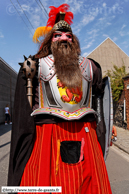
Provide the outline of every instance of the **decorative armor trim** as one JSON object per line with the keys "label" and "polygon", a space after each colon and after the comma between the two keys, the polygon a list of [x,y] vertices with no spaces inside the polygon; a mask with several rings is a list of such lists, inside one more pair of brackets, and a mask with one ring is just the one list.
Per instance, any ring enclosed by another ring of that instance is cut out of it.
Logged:
{"label": "decorative armor trim", "polygon": [[59,21],[59,22],[54,25],[53,29],[55,30],[59,30],[66,29],[68,31],[72,32],[72,30],[70,26],[66,21],[62,20]]}
{"label": "decorative armor trim", "polygon": [[50,55],[46,57],[39,60],[39,75],[38,73],[39,80],[39,109],[37,109],[30,115],[45,114],[52,114],[54,115],[68,120],[79,119],[85,115],[91,113],[95,113],[95,111],[94,110],[90,108],[92,103],[91,100],[92,92],[91,88],[92,84],[92,68],[90,60],[86,58],[79,56],[79,66],[82,73],[82,84],[81,91],[77,89],[69,89],[61,84],[60,80],[57,77],[55,73],[54,62],[53,56],[51,55]]}
{"label": "decorative armor trim", "polygon": [[76,120],[74,119],[78,120],[84,116],[88,114],[96,114],[96,113],[93,109],[89,108],[80,108],[80,109],[73,112],[67,112],[67,111],[55,108],[51,108],[48,107],[44,108],[40,108],[35,110],[31,115],[31,116],[39,114],[50,114],[58,117],[63,118],[66,120]]}

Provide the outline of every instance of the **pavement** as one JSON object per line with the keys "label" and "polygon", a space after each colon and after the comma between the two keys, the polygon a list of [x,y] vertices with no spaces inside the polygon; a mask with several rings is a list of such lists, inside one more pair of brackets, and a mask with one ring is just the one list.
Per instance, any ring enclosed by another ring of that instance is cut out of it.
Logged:
{"label": "pavement", "polygon": [[[10,124],[6,125],[4,124],[0,124],[0,137],[12,129],[12,125]],[[1,147],[1,142],[0,145]]]}
{"label": "pavement", "polygon": [[0,186],[6,186],[7,184],[8,169],[9,163],[10,148],[11,138],[11,133],[12,125],[6,125],[2,124],[1,126],[0,124]]}
{"label": "pavement", "polygon": [[129,153],[129,130],[127,129],[125,129],[115,126],[117,131],[117,141],[115,142],[113,142],[113,144],[123,151],[127,153],[128,155]]}

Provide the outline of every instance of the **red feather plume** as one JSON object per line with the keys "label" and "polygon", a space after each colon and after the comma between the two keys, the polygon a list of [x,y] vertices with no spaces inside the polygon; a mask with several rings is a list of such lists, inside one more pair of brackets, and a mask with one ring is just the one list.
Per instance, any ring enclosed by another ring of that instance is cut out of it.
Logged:
{"label": "red feather plume", "polygon": [[73,17],[73,13],[71,12],[66,12],[68,11],[70,6],[67,4],[64,4],[60,5],[60,6],[56,8],[57,7],[52,6],[48,7],[51,9],[49,13],[49,18],[47,22],[47,26],[49,26],[53,27],[55,24],[57,17],[60,11],[61,12],[65,12],[66,13],[65,16],[64,20],[70,25],[74,22],[72,22]]}

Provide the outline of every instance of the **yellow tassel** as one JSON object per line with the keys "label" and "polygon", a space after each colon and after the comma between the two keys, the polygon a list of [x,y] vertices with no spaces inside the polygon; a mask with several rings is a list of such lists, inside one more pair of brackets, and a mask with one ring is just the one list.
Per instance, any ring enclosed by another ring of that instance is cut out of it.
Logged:
{"label": "yellow tassel", "polygon": [[57,175],[59,167],[59,163],[60,149],[60,140],[58,138],[57,143],[57,153],[56,166],[56,175]]}
{"label": "yellow tassel", "polygon": [[33,40],[35,43],[40,42],[38,39],[39,37],[44,36],[53,28],[51,27],[41,26],[43,27],[38,27],[35,31],[34,35],[33,36]]}

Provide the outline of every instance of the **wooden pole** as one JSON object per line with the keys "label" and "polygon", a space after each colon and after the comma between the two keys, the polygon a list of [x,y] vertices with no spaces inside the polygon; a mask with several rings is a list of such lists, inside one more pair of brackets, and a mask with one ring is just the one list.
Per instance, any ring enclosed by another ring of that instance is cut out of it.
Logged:
{"label": "wooden pole", "polygon": [[32,78],[28,78],[27,81],[27,94],[28,100],[30,104],[30,105],[32,109],[32,95],[33,97],[32,90],[33,86],[32,85]]}

